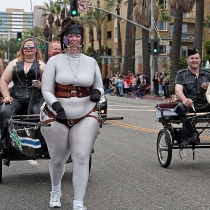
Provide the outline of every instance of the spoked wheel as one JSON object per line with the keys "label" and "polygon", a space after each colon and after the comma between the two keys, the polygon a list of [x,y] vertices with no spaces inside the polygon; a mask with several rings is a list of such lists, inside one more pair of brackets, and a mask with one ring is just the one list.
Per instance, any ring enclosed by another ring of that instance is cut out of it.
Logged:
{"label": "spoked wheel", "polygon": [[0,183],[2,183],[2,158],[0,158]]}
{"label": "spoked wheel", "polygon": [[162,167],[167,168],[170,164],[172,156],[172,147],[171,138],[168,131],[166,129],[162,129],[158,134],[157,143],[157,153],[159,162]]}

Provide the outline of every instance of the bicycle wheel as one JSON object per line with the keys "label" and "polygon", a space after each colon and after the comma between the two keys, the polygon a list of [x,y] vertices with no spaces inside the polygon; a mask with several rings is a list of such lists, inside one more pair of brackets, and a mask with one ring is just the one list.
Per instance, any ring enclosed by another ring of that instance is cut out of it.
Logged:
{"label": "bicycle wheel", "polygon": [[171,138],[169,133],[166,129],[162,129],[158,134],[157,141],[157,154],[159,162],[162,167],[167,168],[170,164],[172,156],[172,145]]}

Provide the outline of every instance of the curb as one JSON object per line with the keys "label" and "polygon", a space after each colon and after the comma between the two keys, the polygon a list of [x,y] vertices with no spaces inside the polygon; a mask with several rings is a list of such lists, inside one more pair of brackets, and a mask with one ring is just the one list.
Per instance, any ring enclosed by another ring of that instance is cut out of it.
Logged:
{"label": "curb", "polygon": [[[142,99],[153,100],[165,102],[172,102],[172,98],[164,98],[153,96],[147,95],[145,95],[140,98]],[[131,95],[127,96],[127,98],[136,98],[136,96],[134,95]]]}

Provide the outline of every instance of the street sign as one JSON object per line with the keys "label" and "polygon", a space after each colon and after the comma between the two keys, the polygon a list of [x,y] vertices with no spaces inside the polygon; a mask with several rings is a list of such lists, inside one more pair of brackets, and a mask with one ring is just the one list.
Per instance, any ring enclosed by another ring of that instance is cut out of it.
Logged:
{"label": "street sign", "polygon": [[78,1],[78,9],[81,11],[85,11],[85,13],[88,9],[88,4],[87,6],[88,2],[86,1]]}
{"label": "street sign", "polygon": [[39,45],[38,48],[41,49],[47,49],[47,45]]}

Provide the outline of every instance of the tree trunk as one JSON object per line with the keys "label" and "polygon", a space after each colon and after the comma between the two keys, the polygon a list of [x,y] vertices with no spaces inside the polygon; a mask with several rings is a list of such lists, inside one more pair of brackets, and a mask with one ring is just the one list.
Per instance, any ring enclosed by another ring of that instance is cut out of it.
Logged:
{"label": "tree trunk", "polygon": [[[203,31],[203,24],[200,23],[203,23],[204,19],[204,0],[196,0],[196,13],[194,35],[194,48],[195,46],[198,50],[200,54],[201,58],[202,61],[202,47]],[[195,33],[198,32],[200,33]],[[202,66],[202,63],[201,64]]]}
{"label": "tree trunk", "polygon": [[150,57],[148,49],[149,33],[149,31],[142,29],[142,51],[143,57],[142,55],[143,59],[143,73],[148,75],[150,78]]}
{"label": "tree trunk", "polygon": [[[128,22],[126,24],[126,32],[125,43],[124,60],[124,68],[126,72],[129,71],[133,72],[134,74],[134,69],[132,65],[132,61],[135,60],[131,58],[133,54],[132,55],[133,51],[133,24],[132,24]],[[131,16],[133,11],[133,0],[132,0],[128,1],[127,19],[130,20],[132,20]]]}
{"label": "tree trunk", "polygon": [[52,27],[52,22],[49,22],[49,40],[47,41],[51,42],[52,40],[52,31],[53,25]]}
{"label": "tree trunk", "polygon": [[94,34],[92,26],[90,29],[89,27],[89,36],[91,44],[92,51],[94,52]]}
{"label": "tree trunk", "polygon": [[100,58],[101,52],[101,30],[99,27],[97,30],[97,39],[99,43],[99,48],[98,55]]}
{"label": "tree trunk", "polygon": [[[44,51],[44,56],[43,61],[46,62],[47,62],[49,58],[48,57],[48,43],[47,45],[46,43],[47,47]],[[45,37],[45,41],[48,41],[48,37],[46,35]]]}
{"label": "tree trunk", "polygon": [[174,26],[172,42],[171,57],[170,77],[170,94],[173,94],[174,92],[174,83],[177,71],[179,70],[180,48],[181,46],[182,24],[183,18],[183,9],[181,8],[179,8],[175,10],[174,22]]}
{"label": "tree trunk", "polygon": [[[117,23],[118,37],[118,55],[121,56],[122,56],[122,45],[121,34],[120,19],[120,18],[117,19]],[[120,15],[120,9],[118,6],[116,10],[117,10],[117,15],[121,16]],[[120,67],[121,60],[122,59],[118,59],[118,64]]]}
{"label": "tree trunk", "polygon": [[[135,56],[135,45],[136,39],[135,41],[136,37],[136,26],[134,25],[132,25],[132,37],[131,52],[131,56]],[[134,69],[134,73],[135,71],[135,58],[133,59],[131,59],[131,69]]]}

